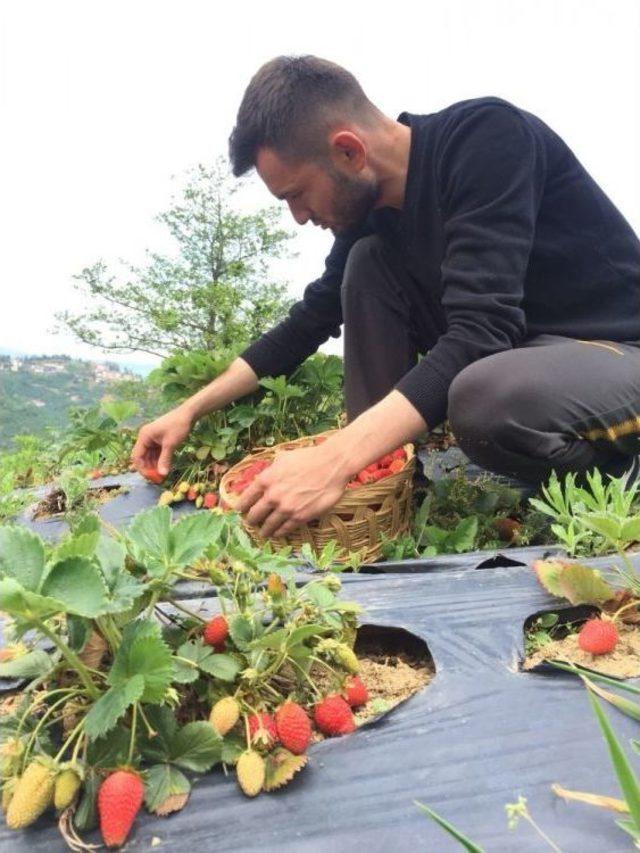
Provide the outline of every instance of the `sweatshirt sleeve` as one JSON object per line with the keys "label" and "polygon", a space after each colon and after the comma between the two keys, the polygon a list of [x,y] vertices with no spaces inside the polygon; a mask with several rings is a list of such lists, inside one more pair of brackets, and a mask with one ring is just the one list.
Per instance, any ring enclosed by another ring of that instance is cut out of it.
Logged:
{"label": "sweatshirt sleeve", "polygon": [[316,351],[330,336],[339,337],[342,322],[341,289],[343,273],[349,251],[356,240],[373,230],[367,224],[361,231],[348,237],[337,237],[325,262],[325,269],[322,276],[307,286],[302,299],[293,305],[287,318],[264,334],[240,355],[251,367],[260,379],[266,376],[288,375],[308,357]]}
{"label": "sweatshirt sleeve", "polygon": [[522,307],[524,283],[544,180],[544,151],[516,109],[506,104],[492,103],[468,110],[445,130],[439,152],[434,152],[438,164],[437,177],[445,240],[444,258],[441,265],[442,303],[446,319],[446,330],[427,354],[396,386],[423,416],[430,429],[446,419],[449,386],[457,373],[476,360],[516,346],[526,333],[525,315]]}

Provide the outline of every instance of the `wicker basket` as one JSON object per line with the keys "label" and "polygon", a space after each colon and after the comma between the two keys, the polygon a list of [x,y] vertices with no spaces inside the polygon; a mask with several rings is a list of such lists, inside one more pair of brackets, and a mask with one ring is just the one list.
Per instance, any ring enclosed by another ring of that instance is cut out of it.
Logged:
{"label": "wicker basket", "polygon": [[[415,463],[414,445],[408,444],[404,448],[408,458],[403,470],[380,480],[351,489],[347,489],[337,504],[323,516],[301,526],[283,538],[267,540],[280,547],[288,545],[297,551],[305,542],[318,554],[330,540],[336,540],[345,553],[352,552],[363,552],[363,562],[374,560],[382,554],[381,533],[391,539],[406,532],[410,521]],[[234,466],[223,476],[220,485],[220,496],[223,502],[232,509],[237,505],[240,496],[230,491],[230,485],[246,467],[258,460],[272,460],[278,452],[312,446],[319,435],[286,442],[250,455]],[[242,524],[253,541],[262,545],[266,540],[259,534],[259,528],[252,526],[242,517]],[[321,435],[328,436],[333,432],[328,432]]]}

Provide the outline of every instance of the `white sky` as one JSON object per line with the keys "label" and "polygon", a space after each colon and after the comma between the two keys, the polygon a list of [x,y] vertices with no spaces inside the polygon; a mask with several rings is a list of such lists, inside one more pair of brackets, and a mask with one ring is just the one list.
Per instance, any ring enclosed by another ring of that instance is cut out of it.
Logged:
{"label": "white sky", "polygon": [[[3,0],[0,5],[0,347],[36,352],[65,352],[84,357],[105,358],[100,352],[51,334],[54,312],[77,304],[71,276],[96,260],[141,259],[144,248],[163,248],[163,234],[151,219],[166,207],[173,189],[171,177],[226,150],[239,102],[252,73],[266,60],[281,53],[314,53],[342,64],[357,76],[370,98],[392,118],[403,110],[429,113],[466,98],[497,94],[538,115],[562,136],[635,228],[640,233],[640,2],[633,0],[397,0],[393,4],[369,2],[215,2],[211,0]],[[285,273],[295,294],[320,273],[332,239],[328,232],[298,227],[287,214],[283,222],[297,232],[298,259],[288,263]],[[276,203],[255,177],[257,205]]]}

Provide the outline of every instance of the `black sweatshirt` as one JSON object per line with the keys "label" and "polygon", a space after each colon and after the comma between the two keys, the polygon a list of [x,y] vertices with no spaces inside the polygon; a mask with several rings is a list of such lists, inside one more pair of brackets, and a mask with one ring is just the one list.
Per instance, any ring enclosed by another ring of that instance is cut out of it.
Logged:
{"label": "black sweatshirt", "polygon": [[403,211],[381,208],[373,211],[362,230],[336,239],[326,261],[324,274],[306,288],[303,299],[294,305],[288,318],[258,339],[241,355],[259,376],[288,374],[332,335],[337,337],[342,320],[340,290],[347,254],[356,239],[376,232],[398,249],[433,313],[433,337],[426,355],[396,385],[433,428],[446,418],[448,387],[457,373],[475,360],[517,346],[524,338],[544,333],[591,340],[640,341],[640,242],[628,223],[556,133],[535,116],[499,98],[489,97],[464,101],[427,116],[402,113],[397,120],[411,128],[410,154]]}

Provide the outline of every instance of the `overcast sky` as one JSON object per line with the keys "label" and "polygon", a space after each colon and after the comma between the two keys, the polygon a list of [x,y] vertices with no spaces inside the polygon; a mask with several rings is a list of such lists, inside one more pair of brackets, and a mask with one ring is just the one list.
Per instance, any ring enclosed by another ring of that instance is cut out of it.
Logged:
{"label": "overcast sky", "polygon": [[[166,208],[175,185],[170,177],[225,152],[241,96],[254,71],[266,60],[281,53],[314,53],[342,64],[356,75],[370,98],[392,118],[402,111],[428,114],[464,98],[495,94],[537,114],[562,136],[635,228],[640,233],[640,1],[631,0],[397,0],[393,4],[369,2],[265,2],[220,3],[209,0],[93,0],[4,0],[0,4],[0,282],[0,347],[36,352],[66,352],[84,357],[104,358],[100,352],[51,334],[54,312],[78,304],[71,277],[93,261],[141,260],[143,249],[167,247],[152,216]],[[301,256],[285,269],[293,293],[300,294],[306,282],[320,274],[332,237],[309,224],[299,229],[287,215]],[[256,204],[276,203],[256,177]]]}

